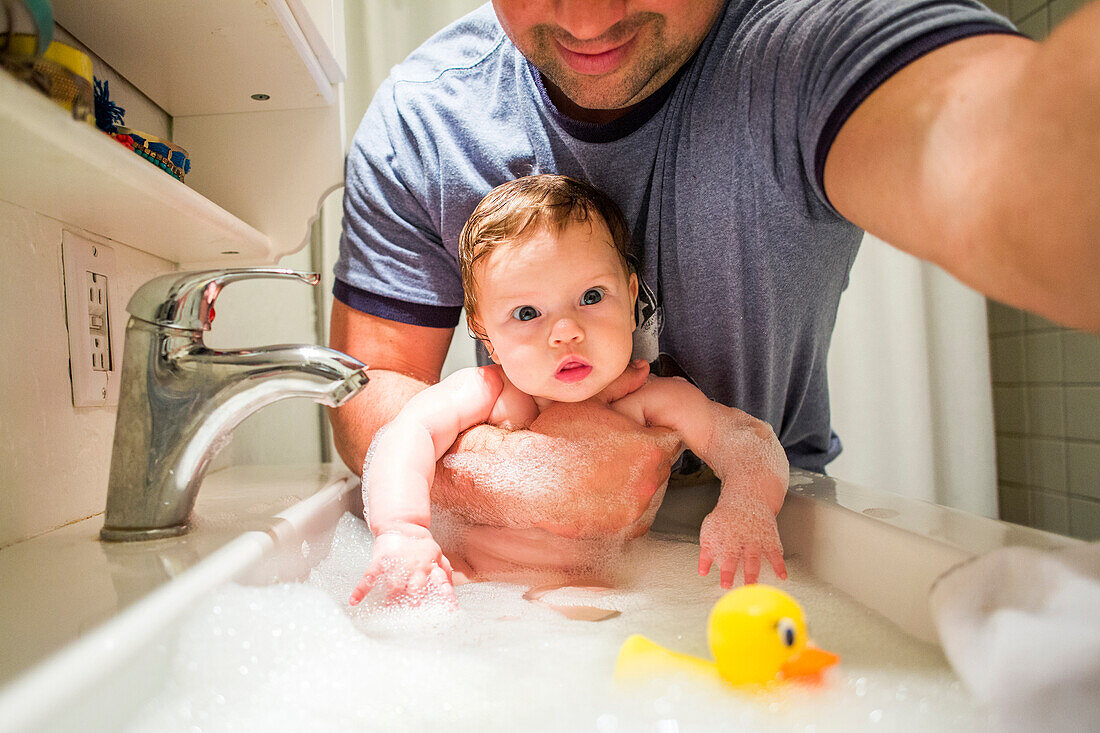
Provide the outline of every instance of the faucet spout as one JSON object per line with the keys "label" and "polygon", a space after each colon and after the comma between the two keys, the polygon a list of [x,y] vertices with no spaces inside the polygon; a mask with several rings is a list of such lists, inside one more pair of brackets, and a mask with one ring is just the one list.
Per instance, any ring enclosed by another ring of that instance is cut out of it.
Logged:
{"label": "faucet spout", "polygon": [[359,392],[368,382],[365,364],[335,350],[313,345],[287,345],[219,352],[205,347],[201,330],[187,330],[166,322],[151,322],[134,315],[127,326],[120,395],[104,525],[100,535],[103,540],[122,541],[176,536],[187,531],[198,490],[213,457],[228,443],[231,432],[241,421],[268,404],[290,397],[307,397],[328,406],[338,406]]}
{"label": "faucet spout", "polygon": [[219,391],[225,393],[218,412],[231,403],[234,409],[225,411],[233,414],[242,413],[237,421],[228,423],[230,428],[263,406],[288,397],[307,397],[331,407],[339,406],[365,386],[368,380],[362,363],[338,351],[314,345],[286,345],[230,351],[209,350],[200,344],[171,352],[168,357],[176,370],[219,375]]}

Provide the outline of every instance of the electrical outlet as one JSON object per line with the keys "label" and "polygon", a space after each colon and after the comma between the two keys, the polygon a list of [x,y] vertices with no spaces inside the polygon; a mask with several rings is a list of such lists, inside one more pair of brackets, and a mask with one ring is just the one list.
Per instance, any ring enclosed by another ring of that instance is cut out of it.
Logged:
{"label": "electrical outlet", "polygon": [[108,301],[108,280],[106,275],[93,272],[86,272],[88,287],[89,344],[92,367],[93,371],[111,372],[111,354],[109,332]]}
{"label": "electrical outlet", "polygon": [[66,303],[66,317],[69,339],[70,370],[73,402],[75,407],[117,405],[119,376],[114,355],[118,353],[112,346],[112,333],[110,317],[115,305],[112,301],[112,285],[117,283],[116,257],[112,248],[64,230],[62,245]]}

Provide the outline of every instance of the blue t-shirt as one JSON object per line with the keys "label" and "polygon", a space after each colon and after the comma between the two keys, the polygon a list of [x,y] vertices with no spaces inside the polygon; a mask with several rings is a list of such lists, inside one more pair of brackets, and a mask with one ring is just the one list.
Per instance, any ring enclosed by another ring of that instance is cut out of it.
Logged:
{"label": "blue t-shirt", "polygon": [[824,193],[823,170],[829,147],[847,116],[884,80],[918,56],[954,40],[981,33],[1013,32],[1010,23],[971,0],[730,0],[699,49],[671,81],[627,116],[606,125],[581,123],[561,115],[546,94],[540,75],[509,41],[488,4],[438,33],[394,69],[378,91],[359,128],[347,160],[343,234],[334,291],[337,298],[354,309],[407,324],[455,327],[463,300],[456,243],[463,224],[485,193],[503,182],[532,173],[560,173],[584,179],[612,195],[632,225],[642,276],[660,304],[659,351],[712,398],[771,423],[794,466],[819,471],[841,451],[830,425],[825,361],[839,301],[863,232],[837,214]]}

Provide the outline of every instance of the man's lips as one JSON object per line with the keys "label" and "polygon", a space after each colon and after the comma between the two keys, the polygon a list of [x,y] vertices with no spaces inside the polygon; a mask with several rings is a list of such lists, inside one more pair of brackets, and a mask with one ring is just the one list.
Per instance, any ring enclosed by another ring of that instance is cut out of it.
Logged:
{"label": "man's lips", "polygon": [[593,367],[579,360],[571,359],[564,362],[560,365],[555,373],[555,378],[566,383],[574,383],[582,380],[592,372]]}
{"label": "man's lips", "polygon": [[559,42],[554,41],[560,56],[569,68],[582,75],[599,75],[614,71],[620,64],[635,39],[632,37],[624,43],[614,47],[602,50],[596,53],[584,53],[568,49]]}

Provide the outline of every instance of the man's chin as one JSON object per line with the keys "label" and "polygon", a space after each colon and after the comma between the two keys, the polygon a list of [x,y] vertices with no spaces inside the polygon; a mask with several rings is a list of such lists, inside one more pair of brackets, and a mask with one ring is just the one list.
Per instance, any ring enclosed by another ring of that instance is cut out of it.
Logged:
{"label": "man's chin", "polygon": [[582,77],[563,89],[564,94],[576,108],[598,115],[623,114],[636,103],[645,99],[648,95],[641,91],[624,89],[619,85],[608,84],[599,79]]}
{"label": "man's chin", "polygon": [[[581,117],[594,116],[612,116],[625,113],[629,108],[648,97],[656,88],[650,90],[650,84],[630,80],[638,74],[623,69],[597,76],[584,75],[568,69],[556,62],[548,71],[545,66],[538,66],[550,96],[561,112]],[[585,111],[592,115],[583,115]]]}

